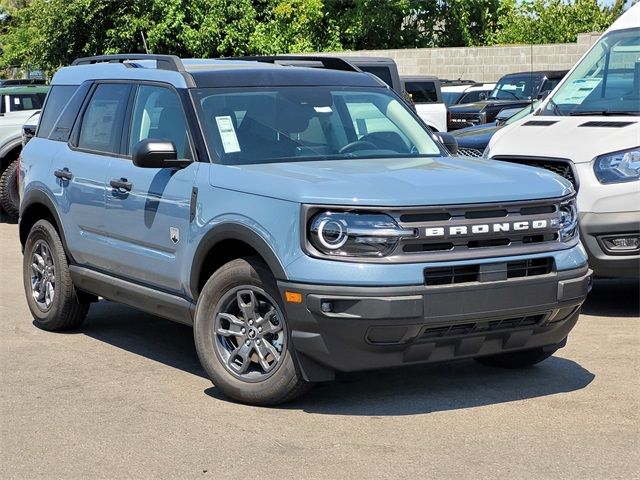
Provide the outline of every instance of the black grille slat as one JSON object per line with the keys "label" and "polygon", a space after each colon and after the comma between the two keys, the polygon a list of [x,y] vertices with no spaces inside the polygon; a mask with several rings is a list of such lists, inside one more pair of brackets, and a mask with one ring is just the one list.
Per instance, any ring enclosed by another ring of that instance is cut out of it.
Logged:
{"label": "black grille slat", "polygon": [[467,322],[458,324],[430,327],[425,328],[420,338],[422,340],[430,340],[469,335],[474,333],[479,334],[504,333],[524,328],[530,328],[539,325],[545,317],[545,314],[527,316],[476,322]]}
{"label": "black grille slat", "polygon": [[577,192],[578,187],[576,179],[570,162],[566,160],[556,159],[540,159],[518,158],[495,158],[497,160],[520,164],[538,168],[542,168],[557,174],[571,182]]}
{"label": "black grille slat", "polygon": [[[481,264],[475,264],[473,265],[450,266],[444,267],[428,267],[424,269],[425,286],[433,286],[450,285],[475,282],[481,281]],[[493,272],[503,272],[504,279],[518,278],[545,275],[553,272],[554,264],[553,258],[549,257],[544,257],[493,264],[483,264],[482,267]]]}

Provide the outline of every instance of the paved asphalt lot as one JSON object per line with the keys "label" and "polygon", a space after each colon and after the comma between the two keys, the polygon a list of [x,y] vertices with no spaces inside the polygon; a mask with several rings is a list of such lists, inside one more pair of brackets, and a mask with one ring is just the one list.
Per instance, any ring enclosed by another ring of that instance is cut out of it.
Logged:
{"label": "paved asphalt lot", "polygon": [[472,361],[348,375],[333,383],[319,386],[304,398],[281,408],[257,408],[233,404],[220,397],[199,366],[189,328],[105,301],[93,306],[81,331],[64,334],[47,333],[34,328],[24,300],[21,277],[21,257],[15,224],[0,223],[1,268],[0,317],[3,328],[0,353],[0,478],[280,478],[625,478],[640,478],[639,367],[640,326],[637,282],[598,281],[566,348],[537,367],[519,371],[505,371],[481,366]]}

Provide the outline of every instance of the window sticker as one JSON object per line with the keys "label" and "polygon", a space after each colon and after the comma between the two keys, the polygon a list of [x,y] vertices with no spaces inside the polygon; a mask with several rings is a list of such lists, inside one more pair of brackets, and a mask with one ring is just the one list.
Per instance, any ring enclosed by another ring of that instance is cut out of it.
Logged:
{"label": "window sticker", "polygon": [[14,97],[14,104],[16,105],[20,105],[20,98],[18,97]]}
{"label": "window sticker", "polygon": [[232,153],[241,151],[232,120],[230,116],[217,116],[216,121],[220,136],[222,141],[223,147],[225,153]]}

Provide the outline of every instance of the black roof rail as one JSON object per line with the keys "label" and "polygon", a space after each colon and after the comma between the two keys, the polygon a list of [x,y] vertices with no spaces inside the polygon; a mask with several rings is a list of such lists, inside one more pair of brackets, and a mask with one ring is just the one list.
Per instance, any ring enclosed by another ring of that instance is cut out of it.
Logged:
{"label": "black roof rail", "polygon": [[174,55],[148,54],[113,54],[111,55],[103,55],[79,58],[78,58],[72,62],[72,66],[93,64],[100,63],[122,63],[126,61],[147,60],[157,61],[157,69],[174,71],[182,73],[186,72],[183,64],[180,58]]}
{"label": "black roof rail", "polygon": [[322,64],[323,68],[334,70],[350,71],[355,72],[361,72],[360,69],[344,59],[339,57],[327,56],[297,55],[266,55],[264,56],[255,56],[225,57],[220,60],[229,60],[252,61],[267,63],[282,63],[286,64],[291,61],[291,66],[295,66],[296,63],[305,62],[317,62]]}

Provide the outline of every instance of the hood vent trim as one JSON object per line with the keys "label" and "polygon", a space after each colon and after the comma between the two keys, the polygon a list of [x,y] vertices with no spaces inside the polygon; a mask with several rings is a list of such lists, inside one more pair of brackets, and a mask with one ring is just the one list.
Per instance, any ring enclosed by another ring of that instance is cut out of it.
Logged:
{"label": "hood vent trim", "polygon": [[525,126],[550,126],[559,122],[556,120],[529,120],[522,125]]}
{"label": "hood vent trim", "polygon": [[589,121],[579,125],[579,127],[601,127],[618,128],[622,128],[633,124],[636,122],[622,121]]}

